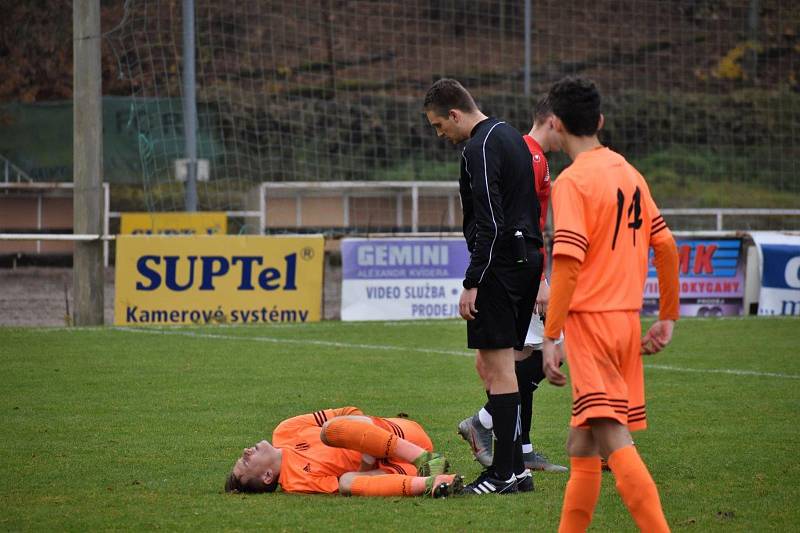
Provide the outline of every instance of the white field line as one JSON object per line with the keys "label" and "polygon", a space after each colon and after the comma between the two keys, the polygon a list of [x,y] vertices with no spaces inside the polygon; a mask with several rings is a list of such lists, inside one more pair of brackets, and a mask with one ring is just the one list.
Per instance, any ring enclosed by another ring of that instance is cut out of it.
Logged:
{"label": "white field line", "polygon": [[471,356],[471,352],[448,350],[441,350],[400,346],[366,344],[304,339],[292,339],[269,337],[209,334],[190,331],[120,327],[116,327],[113,329],[127,332],[162,335],[184,336],[196,338],[201,338],[261,342],[279,344],[306,345],[323,346],[341,348],[388,351],[415,352],[419,353],[448,355]]}
{"label": "white field line", "polygon": [[[213,339],[262,342],[275,344],[308,345],[355,349],[386,351],[411,352],[431,354],[466,356],[472,356],[475,352],[452,350],[441,350],[401,346],[366,344],[304,339],[292,339],[258,336],[246,336],[199,333],[191,331],[121,327],[115,327],[114,330],[143,334],[177,336]],[[645,368],[678,372],[717,374],[724,374],[744,376],[770,377],[788,379],[800,379],[800,375],[733,369],[706,369],[688,368],[654,364],[644,364]]]}
{"label": "white field line", "polygon": [[774,377],[788,379],[800,379],[800,375],[754,371],[733,369],[702,369],[686,368],[663,365],[645,364],[645,368],[650,368],[660,370],[664,370],[680,372],[701,373],[706,373],[727,374],[745,376]]}
{"label": "white field line", "polygon": [[[366,326],[383,327],[435,327],[439,328],[448,327],[457,327],[462,328],[464,323],[462,320],[448,320],[444,319],[439,321],[423,320],[381,321],[352,321],[346,322],[327,320],[309,324],[289,323],[268,324],[269,329],[286,329],[307,328],[311,326],[318,329],[349,327],[362,327]],[[82,326],[78,327],[56,326],[40,326],[36,327],[37,332],[47,333],[56,332],[64,332],[103,331],[112,328],[118,329],[125,328],[125,326],[116,327],[112,325],[108,326]],[[212,325],[216,329],[230,329],[241,330],[252,326],[240,324],[216,324]],[[194,326],[178,325],[172,326],[166,325],[161,329],[190,329]],[[1,326],[10,329],[32,329],[28,326],[11,326]]]}
{"label": "white field line", "polygon": [[[438,328],[449,327],[463,328],[464,321],[459,319],[443,319],[439,320],[412,320],[380,321],[348,321],[328,320],[312,323],[288,323],[268,324],[270,329],[288,329],[313,327],[319,329],[350,327],[411,327],[415,328],[422,327],[434,327]],[[796,320],[796,317],[770,316],[736,316],[734,317],[686,317],[681,319],[682,322],[690,321],[695,322],[708,322],[756,320],[772,321],[789,320]],[[109,329],[109,326],[86,326],[82,327],[52,326],[38,326],[36,331],[45,333],[58,332],[104,331]],[[252,326],[240,324],[226,324],[213,324],[214,329],[234,329],[239,330]],[[194,326],[178,325],[161,325],[163,329],[190,329]],[[31,329],[26,326],[11,326],[4,326],[10,329]]]}

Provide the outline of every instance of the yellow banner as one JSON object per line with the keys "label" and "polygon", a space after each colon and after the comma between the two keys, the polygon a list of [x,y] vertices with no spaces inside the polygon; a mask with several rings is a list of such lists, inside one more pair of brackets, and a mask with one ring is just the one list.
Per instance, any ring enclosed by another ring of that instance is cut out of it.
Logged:
{"label": "yellow banner", "polygon": [[324,238],[320,235],[305,236],[119,236],[116,242],[115,325],[238,324],[264,324],[320,321],[321,317],[323,282]]}
{"label": "yellow banner", "polygon": [[121,234],[132,235],[142,234],[149,235],[225,235],[227,231],[227,215],[223,212],[131,212],[121,214]]}

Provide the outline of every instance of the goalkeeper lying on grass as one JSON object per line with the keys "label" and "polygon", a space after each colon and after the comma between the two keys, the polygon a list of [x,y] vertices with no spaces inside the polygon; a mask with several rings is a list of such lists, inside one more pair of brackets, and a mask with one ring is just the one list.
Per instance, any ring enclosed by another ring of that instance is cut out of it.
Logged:
{"label": "goalkeeper lying on grass", "polygon": [[323,410],[291,418],[280,423],[273,432],[272,443],[264,440],[243,451],[226,480],[225,492],[273,492],[279,484],[283,491],[290,493],[337,493],[356,496],[423,496],[441,497],[461,493],[463,480],[460,475],[446,474],[449,464],[442,455],[434,452],[431,440],[419,424],[406,418],[382,418],[364,415],[360,409],[353,407]]}

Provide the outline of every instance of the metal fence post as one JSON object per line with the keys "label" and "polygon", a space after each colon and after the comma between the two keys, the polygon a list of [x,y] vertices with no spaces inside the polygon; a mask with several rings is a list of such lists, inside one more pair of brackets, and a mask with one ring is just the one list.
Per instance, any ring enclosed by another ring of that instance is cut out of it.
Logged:
{"label": "metal fence post", "polygon": [[416,184],[412,186],[412,232],[417,233],[419,225],[419,188]]}
{"label": "metal fence post", "polygon": [[196,92],[195,55],[195,15],[194,0],[183,0],[183,115],[185,142],[185,156],[187,160],[187,176],[185,188],[185,205],[186,211],[193,212],[197,210],[198,199],[197,194],[197,147],[196,140],[197,118]]}
{"label": "metal fence post", "polygon": [[532,11],[531,0],[525,0],[524,13],[524,22],[525,26],[524,31],[524,95],[529,97],[531,90],[531,27]]}

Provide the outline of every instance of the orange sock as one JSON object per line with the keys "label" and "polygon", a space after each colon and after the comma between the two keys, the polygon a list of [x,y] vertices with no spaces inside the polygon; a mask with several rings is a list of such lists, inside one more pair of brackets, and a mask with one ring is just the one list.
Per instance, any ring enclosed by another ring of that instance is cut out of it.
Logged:
{"label": "orange sock", "polygon": [[617,489],[640,530],[650,532],[670,532],[669,527],[664,516],[657,488],[646,466],[642,461],[635,447],[631,445],[616,450],[609,456],[608,461],[609,466],[615,476]]}
{"label": "orange sock", "polygon": [[393,474],[386,475],[366,476],[359,476],[353,479],[351,486],[351,494],[354,496],[410,496],[415,494],[412,486],[415,479],[419,479],[423,480],[422,485],[424,489],[424,478],[416,478],[412,476],[408,476]]}
{"label": "orange sock", "polygon": [[367,422],[338,417],[330,420],[325,431],[325,438],[331,446],[350,449],[373,456],[377,458],[394,457],[397,445],[398,437],[392,433]]}
{"label": "orange sock", "polygon": [[417,496],[426,494],[430,495],[432,488],[441,483],[452,483],[456,475],[452,474],[439,475],[434,478],[428,477],[418,477],[393,474],[371,476],[358,476],[353,479],[350,489],[353,496]]}
{"label": "orange sock", "polygon": [[600,492],[602,478],[600,456],[582,457],[572,456],[570,460],[570,477],[566,487],[559,528],[559,533],[585,532],[591,522],[594,509],[596,505]]}

